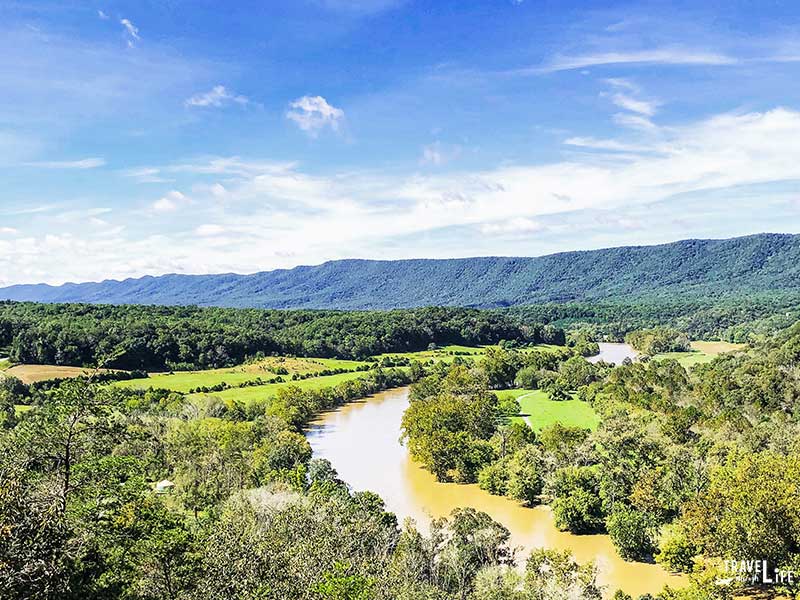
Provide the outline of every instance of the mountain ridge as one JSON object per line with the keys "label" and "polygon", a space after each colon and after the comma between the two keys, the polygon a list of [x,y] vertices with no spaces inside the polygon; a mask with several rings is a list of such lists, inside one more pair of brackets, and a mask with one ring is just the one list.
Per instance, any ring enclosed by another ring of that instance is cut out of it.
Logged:
{"label": "mountain ridge", "polygon": [[651,246],[632,246],[563,252],[537,257],[509,257],[497,256],[451,259],[409,259],[393,260],[347,259],[243,275],[234,273],[203,275],[174,274],[51,286],[44,284],[16,285],[0,289],[0,299],[17,301],[187,305],[269,308],[387,309],[432,305],[498,307],[538,303],[594,300],[684,297],[712,299],[721,296],[770,292],[800,292],[800,235],[764,233],[726,239],[691,239]]}

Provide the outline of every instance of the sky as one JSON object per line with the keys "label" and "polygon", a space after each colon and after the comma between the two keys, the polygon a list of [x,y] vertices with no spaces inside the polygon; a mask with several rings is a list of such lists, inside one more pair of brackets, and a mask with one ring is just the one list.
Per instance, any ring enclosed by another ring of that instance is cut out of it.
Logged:
{"label": "sky", "polygon": [[800,233],[800,5],[794,0],[629,2],[550,0],[265,0],[259,2],[200,0],[0,0],[0,284],[82,282],[174,273],[248,273],[347,258],[401,259],[497,255],[532,256],[555,252],[773,232]]}

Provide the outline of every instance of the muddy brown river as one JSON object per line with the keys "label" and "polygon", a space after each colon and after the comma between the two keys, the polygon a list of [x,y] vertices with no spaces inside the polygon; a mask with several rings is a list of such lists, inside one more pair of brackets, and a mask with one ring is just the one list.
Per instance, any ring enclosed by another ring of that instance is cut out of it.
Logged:
{"label": "muddy brown river", "polygon": [[411,460],[406,449],[399,441],[401,418],[408,404],[408,390],[404,388],[382,393],[323,415],[312,424],[307,436],[316,456],[328,459],[342,478],[355,490],[369,490],[379,494],[385,501],[388,509],[396,514],[400,522],[407,517],[413,518],[422,530],[426,529],[432,517],[446,516],[456,507],[471,507],[485,512],[510,530],[513,545],[523,547],[519,556],[523,559],[531,548],[540,547],[570,550],[579,562],[593,561],[597,564],[601,583],[606,586],[606,597],[619,588],[634,596],[661,591],[665,583],[678,588],[684,580],[668,573],[656,565],[623,561],[617,554],[609,537],[605,535],[578,536],[556,530],[548,507],[527,508],[505,497],[492,496],[475,485],[442,484]]}

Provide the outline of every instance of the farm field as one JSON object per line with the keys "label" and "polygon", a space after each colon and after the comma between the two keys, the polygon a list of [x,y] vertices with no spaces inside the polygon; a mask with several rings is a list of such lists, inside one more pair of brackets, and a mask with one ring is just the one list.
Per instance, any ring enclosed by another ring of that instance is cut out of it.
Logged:
{"label": "farm field", "polygon": [[51,365],[18,365],[3,370],[4,374],[16,377],[26,384],[36,383],[36,382],[54,379],[65,379],[77,377],[89,373],[91,369],[80,367],[56,366]]}
{"label": "farm field", "polygon": [[305,374],[318,372],[328,369],[353,369],[366,363],[358,361],[322,358],[269,357],[254,363],[220,369],[151,374],[149,378],[115,382],[115,386],[139,389],[152,387],[184,392],[201,387],[212,387],[223,382],[233,386],[259,378],[268,379],[278,376],[277,369],[284,369],[289,373],[281,376],[287,378],[294,374]]}
{"label": "farm field", "polygon": [[699,364],[709,362],[719,355],[726,352],[730,352],[744,348],[746,344],[736,344],[718,341],[693,341],[691,344],[692,352],[677,352],[657,354],[652,359],[659,360],[670,358],[677,360],[680,364],[686,368]]}
{"label": "farm field", "polygon": [[599,419],[593,409],[588,403],[576,399],[561,401],[551,400],[546,392],[539,390],[525,390],[515,389],[500,391],[496,393],[501,400],[508,397],[516,398],[520,404],[521,416],[514,419],[525,421],[537,432],[544,428],[557,422],[567,426],[574,426],[595,430],[599,423]]}

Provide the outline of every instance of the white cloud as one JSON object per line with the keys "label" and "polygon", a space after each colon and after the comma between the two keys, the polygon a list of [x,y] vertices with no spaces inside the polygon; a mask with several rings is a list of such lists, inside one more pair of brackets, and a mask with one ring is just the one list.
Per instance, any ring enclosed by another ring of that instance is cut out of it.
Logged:
{"label": "white cloud", "polygon": [[10,227],[0,226],[0,235],[14,235],[18,233],[18,230],[15,229]]}
{"label": "white cloud", "polygon": [[142,183],[162,183],[171,181],[171,180],[162,176],[160,169],[152,167],[144,167],[140,168],[129,169],[121,172],[124,176],[132,178]]}
{"label": "white cloud", "polygon": [[522,217],[518,217],[499,222],[486,223],[480,226],[481,232],[488,235],[520,235],[538,232],[543,230],[544,226],[540,223],[531,219]]}
{"label": "white cloud", "polygon": [[199,236],[204,237],[216,236],[221,234],[225,232],[225,228],[219,225],[213,224],[203,224],[195,229],[195,234]]}
{"label": "white cloud", "polygon": [[125,18],[120,20],[120,23],[124,28],[127,35],[127,43],[128,47],[132,48],[135,44],[135,42],[140,41],[139,30],[129,19]]}
{"label": "white cloud", "polygon": [[249,99],[243,95],[239,95],[226,89],[226,87],[221,85],[216,85],[210,91],[193,95],[185,101],[185,106],[196,107],[220,107],[226,104],[233,103],[241,105],[248,104]]}
{"label": "white cloud", "polygon": [[544,72],[552,72],[585,68],[585,67],[626,64],[700,65],[732,65],[738,62],[735,58],[722,54],[709,51],[671,47],[629,52],[602,52],[573,56],[556,56],[537,71]]}
{"label": "white cloud", "polygon": [[338,130],[340,122],[344,117],[344,110],[330,105],[322,96],[304,96],[290,103],[290,110],[286,112],[286,117],[296,123],[300,129],[312,136],[316,136],[320,130],[329,127],[334,131]]}
{"label": "white cloud", "polygon": [[[731,218],[723,201],[715,214],[704,200],[710,196],[724,197],[750,186],[754,191],[742,210],[767,215],[779,195],[784,205],[788,194],[796,198],[796,188],[785,189],[800,179],[800,111],[778,108],[767,112],[721,114],[705,120],[669,127],[655,125],[652,137],[622,129],[619,136],[606,140],[575,136],[566,140],[572,148],[596,146],[597,152],[576,153],[565,160],[540,164],[506,165],[494,169],[427,174],[397,174],[381,172],[342,172],[324,176],[310,174],[294,166],[235,158],[216,158],[179,165],[202,181],[212,179],[202,196],[189,198],[174,190],[159,200],[163,215],[187,206],[160,236],[148,234],[148,227],[138,228],[134,213],[115,208],[114,218],[129,224],[130,233],[108,226],[85,232],[78,223],[70,237],[62,223],[47,229],[42,215],[37,237],[0,239],[0,254],[6,258],[4,277],[8,282],[86,280],[175,272],[251,272],[348,257],[441,257],[481,253],[530,254],[532,241],[550,236],[573,215],[581,215],[583,226],[599,211],[619,216],[617,236],[602,238],[605,246],[624,238],[622,228],[636,229],[639,243],[663,239],[664,233],[654,229],[647,215],[655,205],[681,212],[686,197],[696,198],[696,212],[706,221]],[[219,172],[225,172],[225,205],[215,200],[211,185]],[[562,242],[572,248],[596,244],[583,229],[581,235]],[[773,220],[782,230],[798,228],[798,222],[779,215]],[[465,230],[476,232],[474,244],[463,244]]]}
{"label": "white cloud", "polygon": [[151,205],[152,212],[161,214],[174,212],[189,203],[189,199],[182,193],[176,190],[172,190]]}
{"label": "white cloud", "polygon": [[103,11],[98,9],[97,12],[99,18],[103,20],[108,20],[109,18],[109,16]]}
{"label": "white cloud", "polygon": [[104,166],[107,162],[102,158],[94,157],[70,161],[36,161],[24,163],[24,166],[40,168],[55,169],[91,169]]}
{"label": "white cloud", "polygon": [[616,93],[611,96],[612,102],[621,108],[647,116],[653,116],[658,108],[659,102],[641,100],[622,93]]}
{"label": "white cloud", "polygon": [[657,151],[651,146],[610,139],[598,139],[590,137],[571,137],[564,140],[565,145],[594,150],[606,150],[616,152],[628,152],[635,153],[650,152]]}
{"label": "white cloud", "polygon": [[613,116],[614,121],[621,126],[644,131],[653,131],[657,129],[656,125],[650,120],[640,115],[625,113],[618,113]]}

